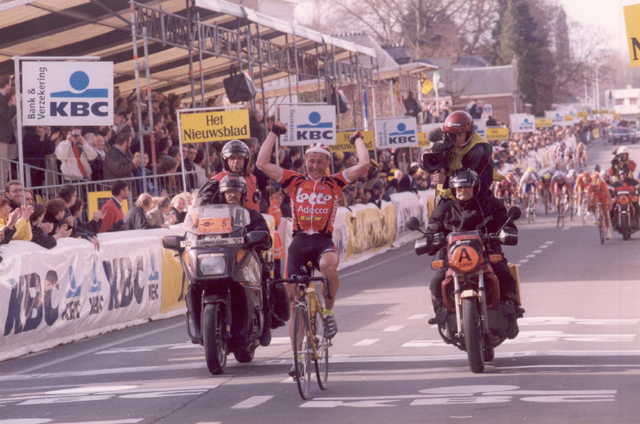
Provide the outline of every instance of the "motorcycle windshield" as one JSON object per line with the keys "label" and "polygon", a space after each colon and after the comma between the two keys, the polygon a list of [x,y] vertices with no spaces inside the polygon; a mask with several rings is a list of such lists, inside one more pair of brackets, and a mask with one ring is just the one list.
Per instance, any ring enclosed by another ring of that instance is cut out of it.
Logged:
{"label": "motorcycle windshield", "polygon": [[238,230],[241,230],[250,223],[250,215],[248,210],[240,206],[224,204],[202,206],[192,209],[185,218],[184,227],[187,233],[198,236],[215,235],[222,235],[235,233],[239,234]]}

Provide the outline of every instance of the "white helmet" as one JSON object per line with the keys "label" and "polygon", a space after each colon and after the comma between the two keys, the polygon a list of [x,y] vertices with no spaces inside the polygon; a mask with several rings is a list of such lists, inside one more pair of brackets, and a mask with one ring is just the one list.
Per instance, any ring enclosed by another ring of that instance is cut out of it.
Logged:
{"label": "white helmet", "polygon": [[567,176],[570,178],[572,178],[576,176],[576,171],[573,169],[572,169],[568,172]]}
{"label": "white helmet", "polygon": [[628,154],[629,152],[628,147],[626,146],[622,146],[620,147],[619,147],[616,153],[620,155],[620,154],[624,154],[624,153]]}

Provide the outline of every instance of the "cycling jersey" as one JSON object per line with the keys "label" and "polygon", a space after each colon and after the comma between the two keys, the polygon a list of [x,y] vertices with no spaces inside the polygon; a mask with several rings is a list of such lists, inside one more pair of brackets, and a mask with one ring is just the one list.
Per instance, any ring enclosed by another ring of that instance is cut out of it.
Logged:
{"label": "cycling jersey", "polygon": [[606,194],[608,190],[607,185],[602,181],[596,181],[598,182],[593,182],[589,185],[587,189],[587,193],[591,194],[597,198],[602,204],[608,204],[608,198]]}
{"label": "cycling jersey", "polygon": [[588,180],[581,175],[577,179],[576,183],[576,187],[578,192],[582,193],[586,192],[588,187],[591,182],[591,179]]}
{"label": "cycling jersey", "polygon": [[279,180],[283,188],[287,188],[290,196],[293,215],[293,236],[302,231],[308,234],[320,233],[331,236],[342,189],[350,183],[342,172],[331,176],[324,176],[320,181],[315,181],[306,174],[297,173],[283,168],[283,177]]}

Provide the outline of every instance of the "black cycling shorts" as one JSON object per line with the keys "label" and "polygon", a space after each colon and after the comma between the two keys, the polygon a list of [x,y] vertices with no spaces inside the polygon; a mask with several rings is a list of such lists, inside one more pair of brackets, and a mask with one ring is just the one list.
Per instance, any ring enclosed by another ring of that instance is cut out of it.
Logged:
{"label": "black cycling shorts", "polygon": [[305,275],[309,273],[307,266],[308,262],[312,263],[314,268],[319,269],[319,263],[322,256],[328,252],[333,252],[337,254],[337,250],[331,237],[327,235],[318,233],[311,235],[301,232],[294,236],[292,241],[288,249],[287,264],[287,279],[294,275]]}

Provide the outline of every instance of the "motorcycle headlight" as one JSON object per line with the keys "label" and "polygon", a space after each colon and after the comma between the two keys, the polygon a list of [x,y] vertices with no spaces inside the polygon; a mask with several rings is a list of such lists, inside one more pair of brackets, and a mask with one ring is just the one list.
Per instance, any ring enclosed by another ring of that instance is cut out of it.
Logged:
{"label": "motorcycle headlight", "polygon": [[220,275],[225,274],[226,270],[226,262],[224,253],[215,253],[211,254],[204,254],[198,255],[198,268],[201,275]]}

